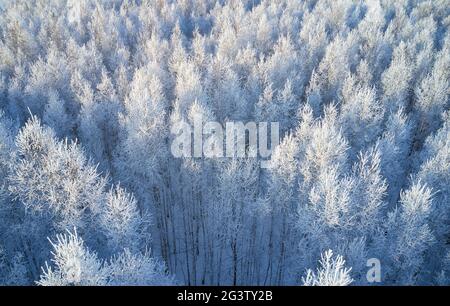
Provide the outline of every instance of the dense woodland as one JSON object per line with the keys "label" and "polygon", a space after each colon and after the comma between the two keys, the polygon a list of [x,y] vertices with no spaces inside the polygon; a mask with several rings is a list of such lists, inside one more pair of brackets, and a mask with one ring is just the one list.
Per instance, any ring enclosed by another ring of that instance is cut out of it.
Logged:
{"label": "dense woodland", "polygon": [[[450,2],[446,0],[338,0],[128,0],[120,1],[66,0],[6,0],[0,10],[0,285],[336,285],[374,285],[366,280],[368,258],[380,259],[382,285],[450,284]],[[198,113],[210,121],[280,122],[280,144],[273,148],[269,168],[260,168],[260,157],[234,158],[176,158],[171,154],[172,126],[180,121],[191,122]]]}

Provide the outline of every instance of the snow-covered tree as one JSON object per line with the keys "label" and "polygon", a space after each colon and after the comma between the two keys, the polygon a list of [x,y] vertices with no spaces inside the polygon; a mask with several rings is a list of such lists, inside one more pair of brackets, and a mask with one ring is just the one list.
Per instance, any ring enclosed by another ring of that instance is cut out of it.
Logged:
{"label": "snow-covered tree", "polygon": [[174,283],[172,278],[166,272],[164,265],[152,258],[147,254],[133,254],[127,249],[118,255],[113,257],[107,261],[99,259],[96,253],[85,246],[83,241],[75,230],[66,233],[57,235],[56,241],[51,241],[53,249],[52,253],[53,257],[50,266],[46,261],[46,265],[37,284],[43,286],[88,286],[111,285],[115,286],[122,285],[169,285]]}
{"label": "snow-covered tree", "polygon": [[324,252],[321,256],[320,265],[316,273],[311,270],[308,270],[305,277],[303,279],[303,285],[308,286],[346,286],[352,283],[352,279],[350,275],[351,268],[345,268],[345,260],[339,255],[333,258],[333,252],[330,250]]}
{"label": "snow-covered tree", "polygon": [[55,242],[51,242],[54,250],[53,252],[53,260],[54,269],[46,264],[46,269],[43,269],[43,273],[38,283],[39,285],[48,286],[59,286],[76,285],[80,286],[95,285],[105,285],[107,282],[107,270],[103,269],[102,262],[95,253],[86,248],[82,239],[78,236],[75,230],[73,234],[69,231],[67,235],[58,235]]}

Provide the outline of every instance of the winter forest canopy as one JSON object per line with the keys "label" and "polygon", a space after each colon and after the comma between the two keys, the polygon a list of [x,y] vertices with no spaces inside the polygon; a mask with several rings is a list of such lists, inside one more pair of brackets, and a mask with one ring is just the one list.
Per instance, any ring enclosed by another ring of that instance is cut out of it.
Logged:
{"label": "winter forest canopy", "polygon": [[[369,259],[378,259],[381,266],[381,285],[450,285],[450,2],[446,0],[427,1],[411,0],[189,0],[167,1],[19,0],[2,2],[0,14],[0,285],[35,285],[371,285],[367,277]],[[170,149],[174,136],[170,129],[179,121],[190,123],[199,114],[211,122],[279,122],[280,144],[273,147],[269,167],[260,167],[259,156],[239,158],[174,157]]]}

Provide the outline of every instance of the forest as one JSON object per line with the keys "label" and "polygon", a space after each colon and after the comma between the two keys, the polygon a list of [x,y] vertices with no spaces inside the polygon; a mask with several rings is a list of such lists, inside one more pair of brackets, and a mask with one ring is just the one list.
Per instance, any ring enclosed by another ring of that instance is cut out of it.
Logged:
{"label": "forest", "polygon": [[[300,285],[311,286],[380,285],[450,285],[450,1],[444,0],[18,0],[0,0],[0,285],[64,286],[69,285]],[[279,142],[266,140],[271,157],[252,154],[245,136],[244,156],[176,155],[172,145],[179,135],[173,132],[180,124],[193,126],[197,117],[225,128],[229,123],[278,123]]]}

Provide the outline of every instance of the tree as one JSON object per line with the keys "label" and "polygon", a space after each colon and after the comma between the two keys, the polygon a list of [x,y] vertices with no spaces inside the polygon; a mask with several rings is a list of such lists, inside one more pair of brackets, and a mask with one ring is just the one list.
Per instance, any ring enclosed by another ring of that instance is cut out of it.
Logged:
{"label": "tree", "polygon": [[365,84],[362,84],[357,81],[355,76],[351,75],[344,81],[342,92],[342,102],[340,119],[343,131],[350,143],[352,150],[352,155],[356,156],[360,150],[366,149],[368,145],[373,143],[380,135],[382,128],[382,122],[384,115],[384,109],[377,100],[375,88],[372,88]]}
{"label": "tree", "polygon": [[93,285],[107,285],[107,270],[103,268],[102,263],[94,252],[89,251],[84,245],[83,239],[79,238],[75,230],[73,234],[69,231],[67,235],[57,235],[57,241],[51,243],[54,250],[53,257],[54,268],[49,267],[47,263],[42,275],[37,284],[47,286],[59,286],[76,285],[80,286]]}
{"label": "tree", "polygon": [[47,125],[52,128],[55,132],[58,138],[62,138],[70,136],[72,131],[73,126],[73,122],[67,113],[66,108],[64,101],[59,97],[58,93],[54,91],[50,91],[48,95],[48,101],[43,114],[43,123]]}
{"label": "tree", "polygon": [[406,284],[416,284],[421,273],[425,273],[426,269],[423,265],[425,253],[430,247],[435,238],[428,225],[430,213],[432,209],[432,190],[420,182],[416,182],[407,190],[402,192],[400,199],[401,207],[395,210],[389,214],[387,226],[389,246],[388,253],[392,262],[389,266],[390,270],[387,277],[391,282]]}
{"label": "tree", "polygon": [[421,82],[419,86],[415,90],[415,94],[417,102],[414,106],[418,110],[420,128],[419,133],[420,140],[424,139],[429,133],[435,131],[439,126],[441,122],[440,116],[448,103],[450,90],[449,76],[450,58],[448,49],[444,49],[439,53],[432,70]]}
{"label": "tree", "polygon": [[393,58],[389,67],[382,75],[382,79],[381,81],[383,88],[383,101],[385,109],[389,112],[395,112],[402,108],[408,107],[410,95],[410,90],[412,86],[412,81],[414,70],[414,64],[408,51],[407,46],[403,41],[394,49]]}
{"label": "tree", "polygon": [[97,214],[101,208],[102,192],[105,185],[104,179],[98,176],[94,167],[90,165],[76,143],[69,144],[67,141],[57,142],[54,133],[50,128],[41,127],[39,119],[33,117],[18,134],[16,141],[18,159],[13,168],[10,179],[10,190],[17,198],[32,214],[48,216],[56,227],[63,228],[76,225],[82,227],[88,217],[85,213],[87,209],[91,214]]}
{"label": "tree", "polygon": [[411,149],[412,133],[413,130],[411,120],[407,117],[402,109],[401,109],[395,113],[390,114],[385,124],[385,128],[382,136],[378,141],[379,148],[382,155],[381,166],[382,175],[385,177],[389,185],[388,188],[388,201],[393,207],[398,199],[399,193],[405,182],[406,176],[408,157],[407,157]]}
{"label": "tree", "polygon": [[450,230],[448,226],[450,216],[448,212],[448,205],[450,196],[449,183],[450,178],[449,173],[449,147],[450,149],[449,136],[450,132],[449,128],[448,113],[444,113],[443,118],[444,124],[434,135],[430,135],[426,140],[423,148],[416,157],[415,164],[416,171],[413,177],[414,182],[420,181],[433,189],[433,208],[430,212],[430,220],[434,221],[429,223],[430,228],[436,238],[436,242],[433,248],[429,252],[429,256],[427,261],[433,262],[434,269],[439,270],[438,265],[446,266],[446,258],[441,255],[447,253],[447,247],[446,243]]}
{"label": "tree", "polygon": [[323,253],[319,262],[321,266],[315,274],[312,270],[308,270],[305,278],[302,279],[304,286],[345,286],[349,285],[352,281],[350,274],[351,268],[345,268],[345,260],[339,255],[335,258],[333,258],[333,252],[329,250]]}
{"label": "tree", "polygon": [[126,248],[132,251],[138,251],[142,245],[145,238],[141,236],[146,230],[144,220],[150,218],[150,216],[144,216],[142,217],[138,209],[137,203],[133,196],[127,193],[121,187],[117,186],[111,189],[107,195],[106,206],[100,218],[100,223],[104,230],[108,244],[108,248],[114,252],[121,249]]}
{"label": "tree", "polygon": [[134,255],[127,249],[122,253],[117,256],[113,257],[108,261],[104,261],[98,258],[97,254],[86,247],[83,241],[78,235],[76,229],[73,232],[67,231],[67,234],[61,234],[57,235],[56,241],[51,243],[54,250],[52,262],[54,267],[46,265],[37,284],[43,286],[64,286],[73,285],[77,286],[108,285],[168,285],[173,284],[172,278],[166,273],[164,265],[153,259],[147,254],[140,254]]}
{"label": "tree", "polygon": [[75,226],[81,231],[88,244],[95,247],[102,256],[113,254],[124,248],[128,248],[133,251],[141,250],[146,244],[148,237],[143,238],[148,232],[144,219],[145,212],[139,211],[135,199],[119,187],[112,188],[109,193],[105,191],[107,181],[97,173],[96,168],[92,166],[76,143],[69,144],[68,141],[57,141],[52,130],[47,127],[41,127],[38,119],[34,116],[19,133],[16,140],[17,154],[17,159],[12,166],[12,171],[8,177],[9,191],[23,208],[21,222],[21,230],[18,235],[29,247],[26,254],[29,265],[36,268],[47,254],[46,245],[41,242],[48,233],[54,233]]}

